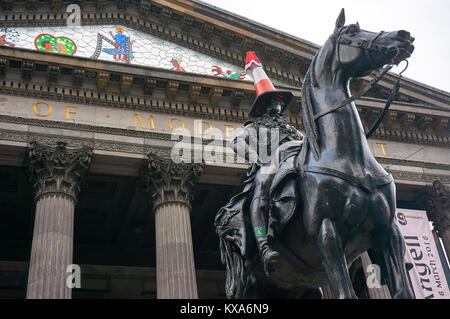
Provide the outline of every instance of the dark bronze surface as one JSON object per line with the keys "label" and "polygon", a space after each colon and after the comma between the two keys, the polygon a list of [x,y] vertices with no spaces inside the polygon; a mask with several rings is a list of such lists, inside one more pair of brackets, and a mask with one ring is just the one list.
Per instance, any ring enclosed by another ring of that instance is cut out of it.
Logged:
{"label": "dark bronze surface", "polygon": [[[299,141],[292,151],[280,155],[281,160],[270,188],[270,208],[267,224],[267,237],[274,250],[280,253],[274,272],[266,275],[259,256],[252,225],[251,204],[255,197],[254,191],[259,189],[257,174],[258,166],[253,165],[244,184],[244,189],[219,211],[216,217],[216,230],[219,236],[222,261],[227,267],[226,293],[228,298],[320,298],[322,294],[319,287],[329,284],[336,298],[357,298],[347,269],[361,253],[368,251],[373,263],[381,267],[383,280],[387,282],[392,298],[414,298],[408,279],[405,266],[403,238],[394,219],[396,204],[395,185],[392,178],[375,159],[371,152],[355,104],[350,100],[349,83],[352,78],[365,76],[385,65],[397,64],[408,58],[414,49],[410,33],[404,30],[374,33],[361,29],[358,23],[345,26],[345,15],[343,9],[336,22],[335,30],[315,56],[306,74],[302,89],[303,118],[306,134],[303,144]],[[345,101],[349,101],[345,106],[333,109]]]}

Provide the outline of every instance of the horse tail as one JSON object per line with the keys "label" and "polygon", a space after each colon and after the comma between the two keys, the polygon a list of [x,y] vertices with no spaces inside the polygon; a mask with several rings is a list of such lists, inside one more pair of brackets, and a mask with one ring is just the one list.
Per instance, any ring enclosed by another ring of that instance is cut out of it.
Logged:
{"label": "horse tail", "polygon": [[222,263],[226,265],[226,278],[225,289],[227,298],[232,299],[236,299],[243,298],[246,288],[247,276],[245,268],[245,261],[239,249],[233,242],[226,238],[220,237],[220,243],[221,259]]}

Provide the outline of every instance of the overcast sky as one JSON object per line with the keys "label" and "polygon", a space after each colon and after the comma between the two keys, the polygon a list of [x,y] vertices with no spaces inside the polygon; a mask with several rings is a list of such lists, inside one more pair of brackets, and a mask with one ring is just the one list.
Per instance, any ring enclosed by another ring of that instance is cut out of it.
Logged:
{"label": "overcast sky", "polygon": [[[409,66],[403,75],[407,77],[433,87],[450,92],[450,0],[322,0],[258,0],[245,1],[241,0],[201,0],[214,6],[250,19],[254,21],[317,44],[322,45],[334,29],[334,25],[341,8],[345,8],[346,18],[346,24],[359,22],[363,29],[376,32],[381,31],[408,30],[415,39],[415,50],[409,61]],[[402,63],[399,69],[392,69],[397,73],[401,71],[406,64]]]}

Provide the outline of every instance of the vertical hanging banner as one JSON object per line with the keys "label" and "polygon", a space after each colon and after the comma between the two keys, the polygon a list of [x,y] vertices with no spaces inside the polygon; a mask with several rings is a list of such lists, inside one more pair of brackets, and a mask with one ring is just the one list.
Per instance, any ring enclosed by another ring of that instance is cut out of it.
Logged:
{"label": "vertical hanging banner", "polygon": [[450,294],[449,287],[444,274],[443,268],[431,230],[427,216],[425,211],[401,209],[397,209],[396,217],[401,233],[403,234],[406,246],[406,260],[414,265],[409,273],[416,298],[417,299],[450,299]]}

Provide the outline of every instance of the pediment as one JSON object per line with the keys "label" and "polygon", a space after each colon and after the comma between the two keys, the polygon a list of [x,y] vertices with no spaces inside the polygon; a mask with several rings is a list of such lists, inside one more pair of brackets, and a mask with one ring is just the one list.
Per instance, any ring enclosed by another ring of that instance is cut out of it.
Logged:
{"label": "pediment", "polygon": [[[123,27],[128,34],[140,32],[148,38],[153,37],[182,47],[200,55],[204,55],[217,60],[218,72],[212,72],[212,62],[203,74],[225,78],[230,75],[238,76],[243,69],[245,51],[255,51],[263,61],[266,72],[275,85],[286,85],[292,88],[300,88],[306,71],[319,46],[302,39],[294,37],[204,3],[190,0],[139,1],[133,0],[109,1],[79,1],[82,8],[81,19],[82,27],[89,31],[100,28],[106,38],[110,38],[108,26],[114,31],[114,27]],[[57,30],[67,27],[68,15],[62,8],[66,6],[59,1],[9,1],[0,1],[0,6],[3,10],[0,16],[0,24],[11,29],[27,29],[31,28]],[[402,87],[395,100],[399,102],[420,106],[433,107],[448,109],[449,93],[425,85],[403,77]],[[373,89],[366,93],[365,97],[386,100],[393,85],[397,79],[396,74],[387,74]],[[372,76],[352,81],[351,86],[352,92],[356,92],[371,81]],[[195,66],[194,62],[181,59],[180,66],[188,72]],[[161,68],[163,63],[171,69],[174,64],[169,64],[173,57],[160,57]],[[86,57],[90,59],[98,41],[96,37],[89,46],[90,52]],[[102,51],[98,57],[99,61],[109,60]],[[153,66],[139,62],[136,57],[130,64]],[[32,40],[28,48],[36,51]],[[251,81],[248,75],[239,81]],[[50,33],[54,37],[56,32]],[[136,47],[132,50],[141,49]]]}
{"label": "pediment", "polygon": [[[7,27],[0,29],[1,45],[45,52],[52,54],[60,54],[87,58],[95,60],[116,62],[123,64],[129,64],[156,67],[168,70],[201,74],[242,81],[253,81],[251,75],[245,73],[243,66],[235,65],[182,46],[167,40],[156,37],[150,34],[121,25],[84,25],[80,26]],[[274,79],[274,83],[279,82]]]}

